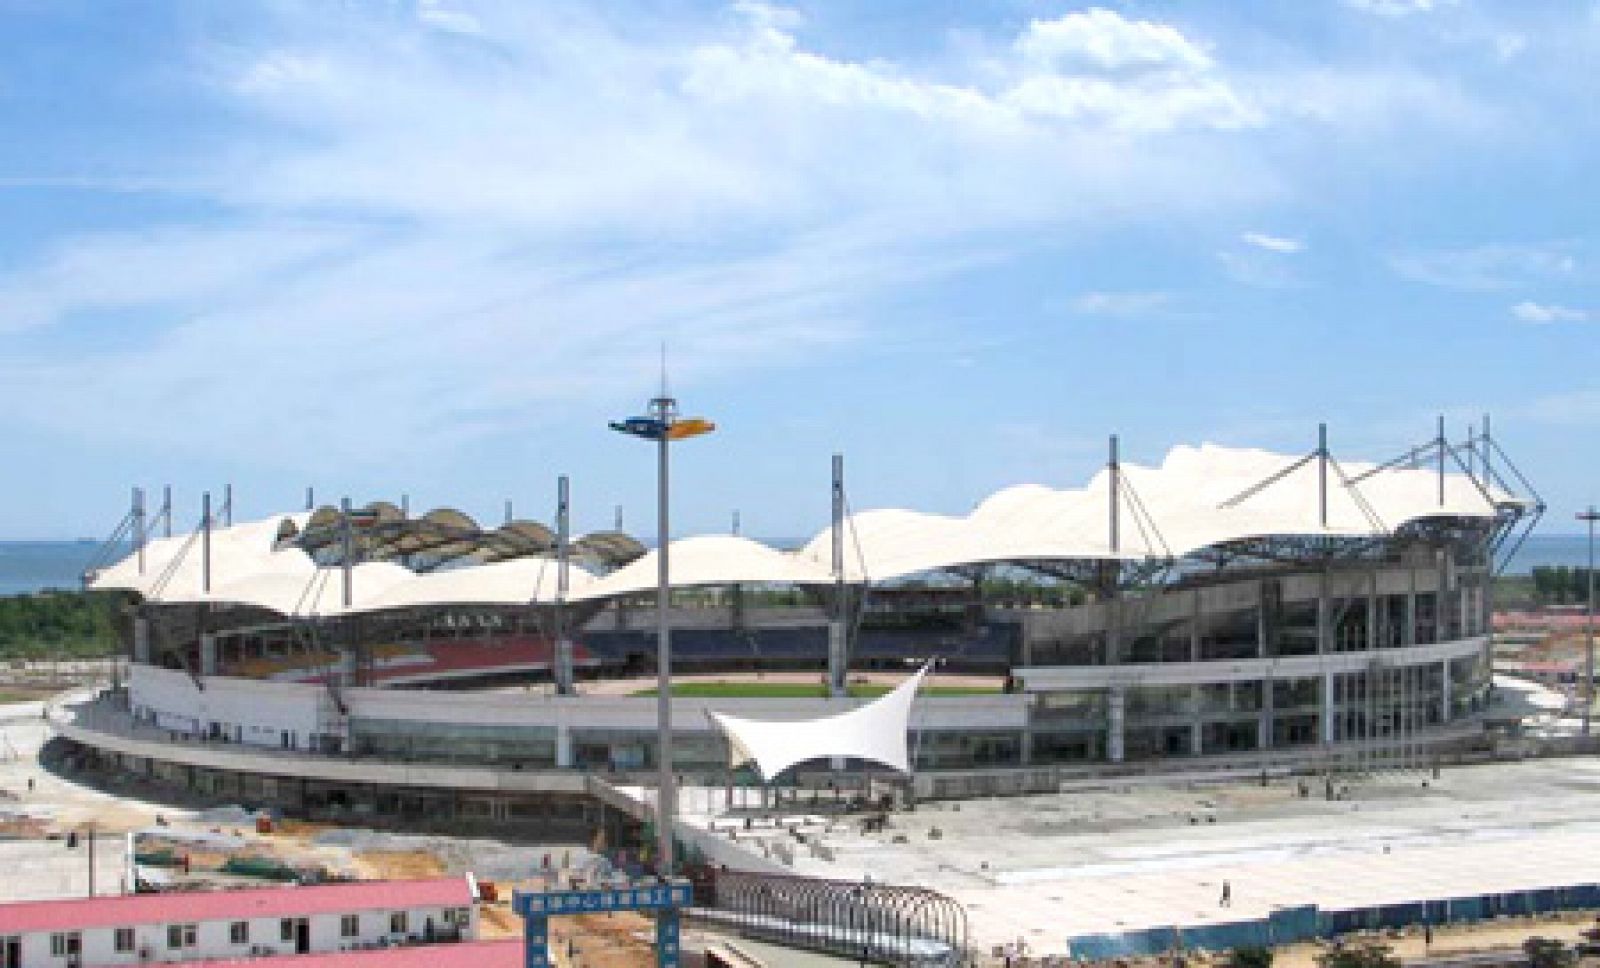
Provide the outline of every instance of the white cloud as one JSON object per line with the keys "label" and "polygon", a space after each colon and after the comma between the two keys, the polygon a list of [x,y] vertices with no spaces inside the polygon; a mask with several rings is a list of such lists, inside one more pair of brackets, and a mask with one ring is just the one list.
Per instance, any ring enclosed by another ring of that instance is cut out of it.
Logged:
{"label": "white cloud", "polygon": [[1532,246],[1491,245],[1464,249],[1408,253],[1391,257],[1389,263],[1396,273],[1413,281],[1445,288],[1472,291],[1504,290],[1533,281],[1568,276],[1576,270],[1578,263],[1573,255],[1560,246]]}
{"label": "white cloud", "polygon": [[419,0],[417,14],[419,22],[443,31],[473,36],[481,35],[484,31],[481,22],[473,15],[465,11],[449,8],[440,0]]}
{"label": "white cloud", "polygon": [[1600,389],[1586,388],[1547,395],[1536,399],[1518,411],[1519,415],[1544,423],[1565,426],[1600,426]]}
{"label": "white cloud", "polygon": [[1092,291],[1081,294],[1072,304],[1073,310],[1079,314],[1127,317],[1146,315],[1162,311],[1170,305],[1171,294],[1160,291]]}
{"label": "white cloud", "polygon": [[[1096,233],[1148,220],[1169,226],[1289,195],[1300,168],[1260,143],[1285,128],[1306,136],[1354,122],[1357,140],[1379,112],[1430,112],[1427,97],[1324,97],[1341,82],[1373,92],[1405,89],[1390,76],[1305,65],[1255,72],[1230,60],[1226,48],[1171,25],[1096,9],[1036,22],[995,41],[993,61],[926,66],[825,54],[804,42],[795,12],[749,0],[710,22],[656,22],[659,13],[490,0],[453,0],[447,5],[272,5],[277,20],[238,45],[198,53],[228,114],[248,122],[184,184],[207,218],[128,235],[80,237],[0,278],[0,329],[47,329],[66,340],[84,319],[113,316],[138,335],[62,354],[0,354],[0,405],[52,429],[276,460],[328,451],[377,462],[413,452],[420,444],[519,431],[649,381],[657,338],[670,335],[686,380],[807,359],[870,334],[875,305],[886,293],[1017,251],[1047,233]],[[1082,311],[1134,314],[1139,294],[1102,293]],[[1239,274],[1270,280],[1254,249],[1237,255]]]}
{"label": "white cloud", "polygon": [[1241,239],[1247,243],[1261,249],[1280,254],[1297,254],[1303,251],[1305,246],[1302,240],[1289,237],[1272,235],[1260,232],[1250,231],[1242,234]]}
{"label": "white cloud", "polygon": [[225,228],[182,227],[77,237],[27,267],[0,276],[0,334],[67,322],[83,314],[112,309],[193,309],[215,300],[246,299],[295,273],[348,248],[369,233],[300,221]]}
{"label": "white cloud", "polygon": [[1030,69],[1043,72],[1080,73],[1084,71],[1165,70],[1189,73],[1206,72],[1216,65],[1206,50],[1173,26],[1149,21],[1130,21],[1112,10],[1095,8],[1067,14],[1055,20],[1033,20],[1014,44]]}
{"label": "white cloud", "polygon": [[1346,0],[1350,6],[1358,10],[1389,17],[1401,17],[1417,14],[1432,13],[1454,5],[1457,0]]}
{"label": "white cloud", "polygon": [[1511,312],[1516,319],[1522,322],[1536,324],[1544,324],[1566,322],[1585,322],[1591,320],[1594,315],[1591,311],[1552,304],[1543,304],[1530,301],[1522,301],[1513,306]]}
{"label": "white cloud", "polygon": [[1281,289],[1297,286],[1300,282],[1299,276],[1291,269],[1289,263],[1277,254],[1254,249],[1223,250],[1216,253],[1216,258],[1228,276],[1242,284],[1264,289]]}

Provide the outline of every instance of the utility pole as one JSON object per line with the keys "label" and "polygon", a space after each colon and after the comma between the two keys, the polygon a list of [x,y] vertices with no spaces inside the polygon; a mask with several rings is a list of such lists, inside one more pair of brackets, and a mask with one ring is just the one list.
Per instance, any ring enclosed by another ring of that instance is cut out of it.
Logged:
{"label": "utility pole", "polygon": [[1582,724],[1583,735],[1590,736],[1591,732],[1595,685],[1595,613],[1596,601],[1595,562],[1595,525],[1600,519],[1600,514],[1592,504],[1586,511],[1575,516],[1587,524],[1588,544],[1586,646],[1584,684],[1582,692],[1584,699],[1584,710]]}

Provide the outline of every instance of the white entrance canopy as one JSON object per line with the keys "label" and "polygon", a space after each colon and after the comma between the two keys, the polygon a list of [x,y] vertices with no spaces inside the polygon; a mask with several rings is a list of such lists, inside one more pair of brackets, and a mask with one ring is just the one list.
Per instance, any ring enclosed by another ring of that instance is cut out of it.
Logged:
{"label": "white entrance canopy", "polygon": [[875,762],[905,773],[911,773],[908,748],[909,716],[913,700],[932,663],[927,663],[907,680],[882,697],[844,713],[803,721],[769,721],[749,720],[709,711],[708,715],[723,732],[731,744],[731,767],[753,762],[763,779],[768,781],[790,767],[811,760],[848,757]]}

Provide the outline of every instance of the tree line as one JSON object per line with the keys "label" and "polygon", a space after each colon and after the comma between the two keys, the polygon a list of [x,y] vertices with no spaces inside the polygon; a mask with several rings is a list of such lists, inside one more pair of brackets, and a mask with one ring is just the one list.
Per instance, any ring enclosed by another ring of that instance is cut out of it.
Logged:
{"label": "tree line", "polygon": [[1549,605],[1567,605],[1586,604],[1588,600],[1589,568],[1568,566],[1535,566],[1531,571],[1535,598],[1539,603]]}
{"label": "tree line", "polygon": [[114,592],[52,591],[0,597],[0,659],[18,659],[101,656],[113,652],[117,645],[116,625],[120,596]]}

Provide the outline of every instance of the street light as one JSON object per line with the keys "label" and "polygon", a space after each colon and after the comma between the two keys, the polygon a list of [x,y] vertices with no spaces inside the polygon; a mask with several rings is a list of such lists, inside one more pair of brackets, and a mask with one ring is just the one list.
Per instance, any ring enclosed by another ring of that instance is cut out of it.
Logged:
{"label": "street light", "polygon": [[1583,735],[1590,735],[1594,699],[1595,647],[1595,525],[1600,515],[1592,504],[1587,511],[1576,514],[1576,519],[1587,523],[1588,531],[1587,608],[1587,644],[1585,666]]}
{"label": "street light", "polygon": [[676,785],[672,760],[670,637],[668,622],[669,592],[668,549],[669,539],[669,443],[708,433],[716,428],[710,421],[697,417],[679,418],[676,401],[663,393],[649,402],[648,415],[631,417],[608,424],[612,430],[657,443],[658,452],[658,561],[657,606],[658,683],[657,692],[658,743],[657,870],[662,877],[671,875],[673,860],[672,822],[676,811]]}

